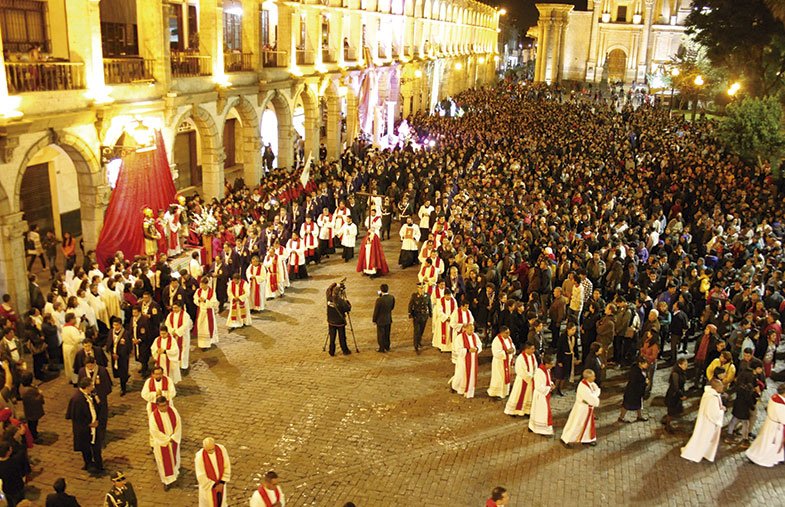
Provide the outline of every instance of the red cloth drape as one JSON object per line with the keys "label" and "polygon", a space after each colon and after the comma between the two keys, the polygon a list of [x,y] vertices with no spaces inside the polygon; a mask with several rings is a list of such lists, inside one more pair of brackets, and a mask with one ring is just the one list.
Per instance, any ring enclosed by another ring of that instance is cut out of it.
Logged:
{"label": "red cloth drape", "polygon": [[126,258],[131,258],[144,252],[143,217],[143,209],[149,206],[157,216],[158,211],[166,208],[175,201],[176,191],[167,158],[161,131],[156,131],[156,150],[133,152],[123,158],[116,186],[112,192],[96,250],[97,258],[102,267],[111,259],[118,250],[123,252]]}

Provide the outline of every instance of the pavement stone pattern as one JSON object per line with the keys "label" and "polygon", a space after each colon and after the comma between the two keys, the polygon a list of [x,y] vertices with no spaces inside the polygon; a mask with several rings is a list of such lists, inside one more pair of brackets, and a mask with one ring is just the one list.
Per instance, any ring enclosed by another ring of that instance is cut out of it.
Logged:
{"label": "pavement stone pattern", "polygon": [[[477,398],[469,400],[450,393],[448,383],[453,367],[447,355],[429,347],[419,356],[414,353],[407,311],[409,297],[415,289],[416,267],[403,271],[395,265],[399,241],[383,242],[392,273],[373,280],[355,273],[355,262],[344,263],[338,254],[310,270],[310,280],[294,282],[284,298],[268,301],[266,311],[254,316],[252,327],[228,333],[221,318],[220,345],[204,353],[193,346],[190,370],[179,385],[175,404],[184,421],[181,477],[167,493],[162,488],[148,444],[147,419],[140,393],[141,381],[133,362],[134,380],[126,397],[119,397],[119,384],[110,396],[110,415],[104,460],[107,471],[123,470],[136,489],[141,506],[197,506],[197,490],[193,460],[203,438],[210,435],[228,448],[233,474],[227,488],[229,505],[245,505],[267,469],[277,470],[289,506],[341,506],[349,500],[363,507],[426,505],[439,507],[481,506],[495,485],[509,489],[513,505],[580,503],[584,505],[782,505],[785,494],[781,468],[767,469],[750,464],[739,450],[722,443],[716,463],[695,464],[679,458],[679,448],[689,437],[700,398],[689,398],[678,435],[664,433],[658,421],[665,412],[662,400],[667,384],[666,369],[658,370],[652,397],[644,406],[651,419],[646,423],[616,424],[624,381],[619,371],[609,371],[599,411],[597,447],[563,448],[557,440],[575,397],[553,398],[555,440],[527,433],[527,420],[503,415],[503,402],[490,400],[485,393],[490,377],[490,350],[481,353]],[[63,417],[72,388],[61,377],[44,385],[47,414],[38,426],[46,443],[31,450],[34,466],[44,468],[28,489],[28,496],[42,506],[55,478],[62,476],[83,506],[101,506],[110,478],[95,478],[82,471],[80,454],[72,451],[71,423]],[[327,333],[324,289],[347,275],[347,294],[353,305],[352,320],[360,354],[331,357],[321,350]],[[376,333],[371,318],[377,288],[386,282],[396,299],[390,354],[376,353]],[[430,325],[422,342],[430,344]]]}

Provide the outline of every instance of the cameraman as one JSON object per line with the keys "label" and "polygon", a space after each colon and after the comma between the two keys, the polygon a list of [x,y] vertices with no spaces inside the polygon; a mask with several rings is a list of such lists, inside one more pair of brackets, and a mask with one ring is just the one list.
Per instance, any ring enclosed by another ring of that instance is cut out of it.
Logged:
{"label": "cameraman", "polygon": [[341,349],[344,355],[349,355],[351,352],[347,345],[346,338],[346,329],[347,319],[346,314],[351,311],[351,304],[345,297],[345,287],[343,283],[339,284],[333,283],[328,288],[326,292],[327,306],[327,315],[329,334],[329,355],[335,356],[335,338],[337,332]]}

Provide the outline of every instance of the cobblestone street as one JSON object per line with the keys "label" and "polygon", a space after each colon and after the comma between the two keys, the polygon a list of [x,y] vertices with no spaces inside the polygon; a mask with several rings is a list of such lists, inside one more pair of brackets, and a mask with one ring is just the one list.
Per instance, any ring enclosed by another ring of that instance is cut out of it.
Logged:
{"label": "cobblestone street", "polygon": [[[277,470],[289,505],[341,506],[350,500],[364,507],[418,505],[443,506],[480,506],[496,484],[509,488],[513,505],[558,505],[580,501],[582,505],[779,505],[785,494],[781,469],[764,469],[748,463],[739,450],[722,444],[715,464],[694,464],[679,458],[679,448],[689,436],[699,397],[687,400],[688,413],[676,436],[661,431],[666,370],[659,370],[652,398],[647,403],[648,423],[616,424],[623,383],[616,371],[609,373],[599,413],[597,446],[569,450],[551,440],[528,433],[525,420],[504,416],[502,402],[491,401],[485,393],[490,377],[490,351],[482,352],[477,399],[468,400],[450,393],[447,382],[453,372],[449,357],[429,347],[419,356],[414,353],[406,307],[416,281],[415,267],[402,272],[396,265],[399,241],[384,242],[392,274],[373,281],[354,272],[355,263],[345,264],[335,255],[322,266],[311,268],[312,279],[294,283],[283,299],[268,302],[266,311],[254,317],[254,327],[227,333],[222,321],[220,346],[204,353],[193,347],[191,370],[177,387],[175,403],[184,421],[181,476],[170,491],[163,492],[148,445],[147,418],[139,392],[142,385],[133,363],[134,379],[129,395],[120,398],[118,385],[110,397],[108,444],[103,454],[108,471],[123,470],[135,487],[141,505],[197,506],[193,458],[204,437],[211,436],[228,448],[232,463],[232,477],[227,489],[231,505],[245,505],[267,469]],[[73,451],[70,424],[63,416],[71,388],[62,377],[44,385],[47,414],[40,424],[45,442],[30,452],[43,472],[35,478],[29,494],[41,505],[55,478],[63,475],[83,506],[99,506],[110,483],[108,476],[94,479],[81,470],[81,456]],[[322,349],[326,334],[324,288],[347,275],[347,294],[354,307],[352,318],[360,354],[330,358]],[[397,300],[392,331],[392,353],[378,355],[371,315],[379,283],[388,283]],[[572,388],[566,397],[554,399],[554,421],[558,438],[574,399]],[[430,345],[430,324],[424,341]]]}

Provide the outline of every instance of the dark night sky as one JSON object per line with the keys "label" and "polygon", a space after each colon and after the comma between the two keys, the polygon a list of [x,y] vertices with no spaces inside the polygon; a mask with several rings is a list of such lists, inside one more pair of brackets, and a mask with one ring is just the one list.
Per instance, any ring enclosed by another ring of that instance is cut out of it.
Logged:
{"label": "dark night sky", "polygon": [[[528,27],[536,24],[538,15],[537,10],[535,6],[536,0],[479,0],[482,2],[493,6],[504,7],[508,13],[507,15],[511,21],[521,28],[523,35]],[[562,3],[575,5],[577,10],[586,10],[586,0],[542,0],[542,3]]]}

